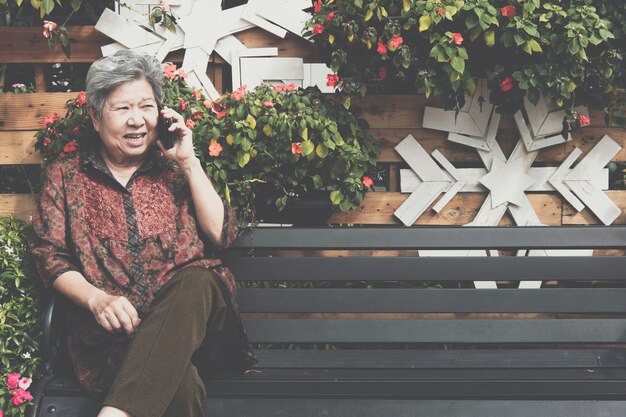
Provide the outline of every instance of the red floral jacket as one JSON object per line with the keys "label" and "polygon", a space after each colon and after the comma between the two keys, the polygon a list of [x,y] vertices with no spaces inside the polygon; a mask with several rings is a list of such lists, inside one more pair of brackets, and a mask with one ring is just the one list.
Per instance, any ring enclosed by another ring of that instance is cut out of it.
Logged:
{"label": "red floral jacket", "polygon": [[[141,314],[151,303],[159,289],[169,282],[174,273],[185,267],[198,266],[213,269],[222,279],[234,299],[236,289],[234,277],[214,255],[215,246],[198,232],[190,192],[182,172],[154,150],[125,187],[116,181],[98,154],[90,153],[61,158],[49,165],[43,173],[42,187],[33,218],[35,235],[33,251],[40,276],[46,287],[51,286],[55,279],[66,271],[80,271],[90,283],[110,294],[125,296]],[[128,339],[125,335],[108,333],[98,325],[90,311],[68,304],[64,326],[66,330],[69,354],[76,376],[83,387],[97,398],[103,397],[112,382],[126,350]],[[237,233],[237,220],[231,207],[225,203],[225,216],[223,234],[224,248],[232,243]]]}

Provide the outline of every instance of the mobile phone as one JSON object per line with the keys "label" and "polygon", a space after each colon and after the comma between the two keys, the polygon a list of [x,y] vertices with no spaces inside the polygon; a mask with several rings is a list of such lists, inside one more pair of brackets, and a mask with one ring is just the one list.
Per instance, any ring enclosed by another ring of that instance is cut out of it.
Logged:
{"label": "mobile phone", "polygon": [[164,118],[161,114],[162,105],[157,105],[159,113],[158,120],[158,137],[157,139],[161,142],[165,149],[169,149],[173,147],[174,143],[174,135],[168,129],[173,123],[173,118]]}

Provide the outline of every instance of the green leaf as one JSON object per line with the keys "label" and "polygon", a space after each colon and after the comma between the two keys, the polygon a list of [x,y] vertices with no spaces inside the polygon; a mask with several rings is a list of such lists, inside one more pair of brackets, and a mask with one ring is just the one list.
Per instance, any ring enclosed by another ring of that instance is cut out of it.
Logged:
{"label": "green leaf", "polygon": [[306,140],[301,143],[302,150],[302,154],[305,156],[307,156],[313,152],[315,148],[315,146],[313,142],[309,140]]}
{"label": "green leaf", "polygon": [[333,205],[338,205],[343,201],[344,197],[341,191],[337,190],[335,190],[330,193],[330,199]]}
{"label": "green leaf", "polygon": [[54,8],[54,1],[52,0],[43,0],[42,2],[43,10],[45,13],[46,14],[50,14]]}
{"label": "green leaf", "polygon": [[80,8],[82,4],[82,0],[72,0],[71,2],[71,6],[74,11],[78,11]]}
{"label": "green leaf", "polygon": [[542,53],[543,51],[540,45],[539,44],[536,40],[533,39],[529,41],[528,44],[532,52]]}
{"label": "green leaf", "polygon": [[251,129],[255,129],[256,127],[256,119],[250,114],[248,114],[245,120],[247,120],[246,121]]}
{"label": "green leaf", "polygon": [[431,25],[433,21],[431,17],[428,15],[422,15],[419,19],[419,31],[422,32],[428,30]]}
{"label": "green leaf", "polygon": [[314,176],[313,174],[312,180],[315,188],[319,189],[323,187],[323,181],[320,175],[319,174],[315,174]]}
{"label": "green leaf", "polygon": [[238,165],[242,168],[247,165],[250,160],[250,155],[248,152],[238,151],[237,154],[237,161]]}
{"label": "green leaf", "polygon": [[493,30],[489,30],[484,33],[484,40],[486,45],[490,47],[494,45],[495,43],[495,33]]}
{"label": "green leaf", "polygon": [[351,105],[351,99],[352,98],[348,97],[344,100],[343,105],[346,110],[349,110]]}
{"label": "green leaf", "polygon": [[319,143],[316,148],[315,150],[317,155],[322,159],[326,158],[326,155],[327,157],[329,151],[327,147],[322,143]]}
{"label": "green leaf", "polygon": [[451,64],[454,69],[459,73],[463,73],[465,69],[465,60],[457,56],[454,56],[451,61]]}

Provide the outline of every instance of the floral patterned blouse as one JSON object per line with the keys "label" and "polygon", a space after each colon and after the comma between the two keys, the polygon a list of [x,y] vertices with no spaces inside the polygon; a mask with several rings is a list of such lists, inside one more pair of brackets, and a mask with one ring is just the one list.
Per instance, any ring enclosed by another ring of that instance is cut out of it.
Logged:
{"label": "floral patterned blouse", "polygon": [[[126,187],[117,182],[98,153],[86,153],[60,158],[44,170],[40,196],[33,218],[35,234],[33,249],[39,274],[46,287],[50,287],[56,278],[68,271],[79,271],[93,285],[110,294],[126,296],[141,315],[153,300],[159,289],[169,282],[175,272],[187,267],[198,266],[215,270],[230,291],[233,301],[236,290],[234,277],[214,255],[216,247],[198,231],[189,189],[181,171],[154,149],[147,157],[142,167],[134,173]],[[67,334],[69,356],[78,380],[85,389],[97,398],[103,397],[112,382],[129,340],[123,333],[109,333],[99,326],[90,312],[68,302],[64,326]],[[237,235],[237,220],[231,207],[224,202],[225,212],[223,235],[223,247],[229,246]]]}

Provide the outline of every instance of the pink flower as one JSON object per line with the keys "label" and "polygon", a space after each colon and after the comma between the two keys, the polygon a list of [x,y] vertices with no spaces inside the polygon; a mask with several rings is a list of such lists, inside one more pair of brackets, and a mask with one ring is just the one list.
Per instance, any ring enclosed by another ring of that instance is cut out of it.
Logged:
{"label": "pink flower", "polygon": [[171,64],[166,66],[165,66],[163,70],[166,78],[171,79],[175,78],[175,74],[174,73],[176,70],[176,66],[175,64]]}
{"label": "pink flower", "polygon": [[460,45],[462,44],[464,40],[461,34],[459,33],[453,33],[452,35],[453,41],[456,45]]}
{"label": "pink flower", "polygon": [[208,110],[211,106],[211,101],[207,99],[202,102],[203,107],[207,108]]}
{"label": "pink flower", "polygon": [[332,20],[334,17],[335,13],[331,11],[327,16],[326,19],[328,21]]}
{"label": "pink flower", "polygon": [[221,152],[223,149],[222,145],[215,141],[211,141],[211,143],[209,147],[209,155],[215,157],[219,156]]}
{"label": "pink flower", "polygon": [[227,113],[225,111],[221,111],[221,112],[216,113],[215,117],[217,118],[215,119],[219,119],[218,120],[223,118],[226,117]]}
{"label": "pink flower", "polygon": [[246,90],[246,85],[242,85],[244,86],[239,87],[236,91],[231,94],[231,98],[232,98],[238,101],[242,99]]}
{"label": "pink flower", "polygon": [[387,69],[383,67],[378,71],[377,76],[382,80],[386,79],[387,77]]}
{"label": "pink flower", "polygon": [[274,91],[278,92],[282,92],[285,88],[286,86],[283,84],[278,85],[274,86]]}
{"label": "pink flower", "polygon": [[203,115],[201,111],[195,110],[192,115],[192,120],[198,120],[203,119],[204,116]]}
{"label": "pink flower", "polygon": [[387,52],[387,48],[383,42],[382,39],[379,39],[377,45],[377,53],[381,55],[385,55]]}
{"label": "pink flower", "polygon": [[186,110],[188,103],[181,98],[179,98],[179,106],[182,111]]}
{"label": "pink flower", "polygon": [[196,100],[200,100],[202,97],[201,92],[193,87],[192,92]]}
{"label": "pink flower", "polygon": [[322,1],[320,0],[316,0],[318,1],[314,1],[313,6],[314,4],[314,12],[316,13],[320,13],[321,11],[322,5]]}
{"label": "pink flower", "polygon": [[80,132],[80,128],[77,126],[76,126],[72,129],[72,133],[75,135],[79,134]]}
{"label": "pink flower", "polygon": [[33,398],[31,394],[27,391],[21,388],[17,388],[10,391],[10,394],[14,396],[11,400],[11,403],[16,406],[20,406],[21,405],[25,402],[27,401],[31,401]]}
{"label": "pink flower", "polygon": [[45,38],[49,38],[51,34],[51,32],[55,30],[57,28],[57,24],[55,22],[51,21],[44,20],[43,25],[43,35]]}
{"label": "pink flower", "polygon": [[590,118],[587,117],[583,115],[579,115],[578,119],[581,127],[587,126],[590,125]]}
{"label": "pink flower", "polygon": [[502,16],[508,17],[512,17],[516,16],[516,10],[515,6],[511,5],[508,5],[501,8],[501,12]]}
{"label": "pink flower", "polygon": [[186,78],[187,76],[187,74],[182,68],[178,70],[178,75],[182,78]]}
{"label": "pink flower", "polygon": [[4,417],[4,411],[0,409],[0,417]]}
{"label": "pink flower", "polygon": [[63,151],[66,153],[71,153],[77,150],[76,141],[74,140],[72,140],[65,145]]}
{"label": "pink flower", "polygon": [[45,136],[42,143],[44,147],[46,147],[50,144],[51,140],[50,138],[46,137]]}
{"label": "pink flower", "polygon": [[438,13],[437,11],[438,16],[443,16],[445,14],[445,10],[443,8],[439,8]]}
{"label": "pink flower", "polygon": [[86,102],[86,92],[82,91],[78,93],[76,100],[76,105],[80,107],[84,105]]}
{"label": "pink flower", "polygon": [[47,127],[51,126],[53,123],[59,120],[60,120],[60,115],[56,112],[51,115],[47,116],[44,117],[44,122]]}
{"label": "pink flower", "polygon": [[30,386],[32,382],[32,379],[30,378],[24,377],[20,379],[19,384],[19,388],[24,389],[22,390],[27,390]]}
{"label": "pink flower", "polygon": [[18,387],[21,376],[19,373],[9,373],[7,377],[7,381],[6,386],[10,389],[14,389]]}
{"label": "pink flower", "polygon": [[263,104],[263,106],[268,107],[274,107],[274,103],[271,101],[264,101]]}
{"label": "pink flower", "polygon": [[363,176],[362,180],[362,184],[367,188],[371,188],[374,182],[372,178],[368,176]]}
{"label": "pink flower", "polygon": [[321,23],[317,23],[312,30],[312,34],[314,35],[318,35],[323,33],[324,32],[324,28],[322,24]]}
{"label": "pink flower", "polygon": [[292,143],[291,150],[292,154],[301,154],[302,152],[302,147],[300,143]]}
{"label": "pink flower", "polygon": [[336,74],[327,74],[327,86],[334,87],[340,82],[340,79],[338,75]]}
{"label": "pink flower", "polygon": [[389,39],[388,46],[391,51],[395,51],[403,42],[403,38],[399,36],[395,35],[394,35],[390,41]]}
{"label": "pink flower", "polygon": [[195,122],[193,120],[189,119],[187,119],[185,123],[185,124],[189,129],[193,129],[195,126]]}
{"label": "pink flower", "polygon": [[295,83],[291,83],[287,85],[285,85],[284,89],[287,91],[292,91],[297,89],[298,87]]}
{"label": "pink flower", "polygon": [[513,87],[513,81],[512,77],[508,76],[499,84],[501,91],[506,92],[510,91]]}

